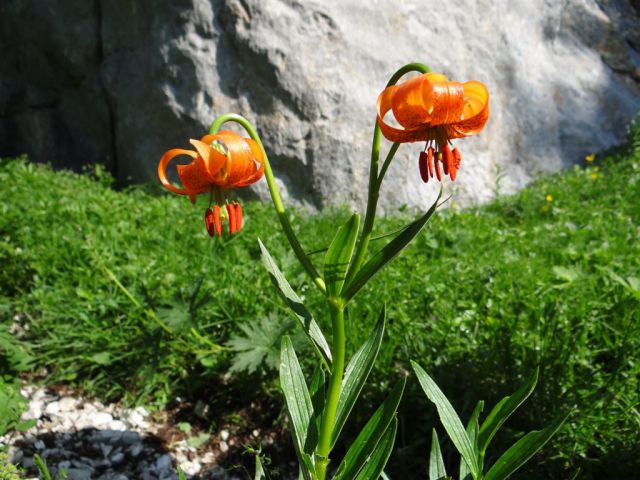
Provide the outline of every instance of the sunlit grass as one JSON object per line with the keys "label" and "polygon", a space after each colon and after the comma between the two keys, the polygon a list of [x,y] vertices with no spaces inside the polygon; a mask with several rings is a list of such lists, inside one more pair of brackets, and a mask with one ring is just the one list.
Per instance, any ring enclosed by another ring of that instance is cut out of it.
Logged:
{"label": "sunlit grass", "polygon": [[[639,461],[633,453],[640,441],[639,382],[640,321],[640,151],[637,145],[628,151],[602,157],[557,175],[543,178],[521,192],[474,209],[439,212],[407,252],[365,290],[350,309],[347,329],[349,348],[354,349],[367,338],[382,303],[389,302],[389,331],[361,411],[363,418],[374,400],[371,396],[394,380],[413,358],[426,367],[460,412],[469,415],[474,400],[484,398],[490,405],[512,390],[539,364],[541,368],[539,387],[520,415],[509,422],[514,437],[522,430],[541,427],[558,414],[577,406],[576,413],[530,468],[532,478],[565,476],[579,465],[590,479],[606,474],[619,479]],[[5,344],[9,325],[16,323],[25,331],[18,342],[36,358],[31,370],[47,369],[46,382],[71,382],[99,396],[164,403],[177,394],[188,395],[228,371],[234,358],[226,344],[240,324],[256,326],[287,317],[282,304],[273,300],[272,287],[261,265],[256,236],[264,241],[294,286],[306,296],[311,309],[320,301],[286,249],[270,205],[247,203],[244,231],[231,239],[211,239],[205,233],[202,217],[205,205],[192,206],[186,199],[148,193],[139,188],[116,193],[103,173],[80,176],[12,159],[0,162],[0,310]],[[399,446],[392,472],[414,453],[425,462],[404,467],[425,469],[431,427],[436,418],[421,394],[409,394],[401,406]],[[313,216],[292,212],[304,246],[310,251],[327,245],[338,224],[348,218],[348,210],[335,210]],[[378,234],[393,230],[407,220],[405,213],[380,221]],[[263,368],[262,382],[271,386],[276,373]],[[0,344],[0,357],[7,366],[10,352]],[[312,257],[320,264],[322,254]]]}

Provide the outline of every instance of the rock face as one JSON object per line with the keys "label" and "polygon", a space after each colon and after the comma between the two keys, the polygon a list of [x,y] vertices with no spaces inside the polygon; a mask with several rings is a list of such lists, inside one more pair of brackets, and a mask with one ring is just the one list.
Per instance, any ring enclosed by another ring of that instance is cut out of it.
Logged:
{"label": "rock face", "polygon": [[[259,0],[182,0],[171,2],[144,0],[73,0],[45,3],[34,0],[4,0],[0,6],[0,156],[28,153],[32,159],[75,168],[86,163],[103,162],[122,182],[154,180],[158,157],[170,147],[187,147],[187,139],[202,135],[216,115],[231,110],[242,114],[257,124],[278,178],[290,200],[315,207],[345,203],[362,206],[365,201],[375,100],[391,74],[406,62],[421,61],[459,81],[478,79],[490,87],[492,116],[482,135],[456,143],[463,154],[463,167],[453,188],[459,205],[488,200],[497,189],[513,192],[541,172],[553,171],[581,160],[587,154],[623,142],[628,124],[640,108],[640,4],[635,0],[542,0],[520,1],[468,0],[449,2],[409,0],[402,2]],[[416,165],[420,144],[403,145],[390,169],[379,203],[388,210],[403,204],[425,207],[436,189],[421,183]],[[260,197],[267,194],[263,181],[252,188]]]}

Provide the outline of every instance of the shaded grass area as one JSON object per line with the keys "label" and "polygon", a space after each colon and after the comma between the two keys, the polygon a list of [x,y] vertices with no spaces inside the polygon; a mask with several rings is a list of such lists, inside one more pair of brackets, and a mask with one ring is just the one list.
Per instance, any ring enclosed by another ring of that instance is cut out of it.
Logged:
{"label": "shaded grass area", "polygon": [[[640,317],[640,132],[636,130],[636,143],[626,150],[536,182],[521,192],[475,209],[439,211],[414,244],[358,297],[349,312],[347,332],[351,352],[368,337],[383,302],[388,304],[389,329],[380,357],[348,431],[352,435],[413,358],[431,373],[466,421],[476,400],[485,399],[489,408],[503,396],[512,393],[537,364],[541,366],[539,387],[488,453],[488,463],[527,429],[539,428],[572,408],[576,409],[566,426],[519,478],[565,478],[581,467],[581,478],[632,478],[640,466],[636,450],[640,440],[639,386]],[[287,249],[270,206],[248,202],[243,233],[230,239],[210,239],[203,229],[204,202],[192,207],[187,200],[133,189],[117,193],[110,188],[110,178],[99,169],[89,176],[58,172],[19,159],[0,162],[0,316],[0,362],[5,372],[36,371],[49,382],[69,382],[102,397],[164,404],[177,395],[194,397],[213,386],[230,369],[241,372],[234,382],[254,382],[264,395],[277,395],[273,362],[281,334],[295,329],[262,268],[256,237],[260,236],[313,312],[320,312],[320,299]],[[437,416],[413,379],[399,414],[400,432],[389,473],[425,472],[431,430]],[[350,212],[338,209],[313,216],[293,211],[293,222],[306,249],[325,247]],[[405,213],[379,221],[377,233],[392,231],[409,220]],[[317,318],[327,333],[329,319]],[[454,459],[451,446],[444,444],[445,454]]]}

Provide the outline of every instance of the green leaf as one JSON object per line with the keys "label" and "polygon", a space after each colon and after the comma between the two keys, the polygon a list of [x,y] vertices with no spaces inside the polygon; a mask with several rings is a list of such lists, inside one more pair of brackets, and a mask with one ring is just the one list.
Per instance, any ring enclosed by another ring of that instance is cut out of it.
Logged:
{"label": "green leaf", "polygon": [[540,450],[562,425],[568,416],[558,418],[546,428],[540,431],[533,431],[528,433],[505,452],[495,463],[485,476],[483,480],[502,480],[507,478],[512,474],[528,460],[539,450]]}
{"label": "green leaf", "polygon": [[[466,431],[477,454],[479,469],[480,473],[482,470],[482,460],[478,450],[477,443],[479,428],[479,416],[484,407],[484,401],[479,401],[473,411],[467,426]],[[469,467],[464,459],[461,459],[460,464],[459,480],[472,480],[471,474]]]}
{"label": "green leaf", "polygon": [[483,456],[489,444],[492,439],[501,426],[530,395],[534,389],[538,379],[538,369],[537,369],[516,392],[510,396],[505,397],[496,404],[484,421],[480,429],[478,437],[478,450]]}
{"label": "green leaf", "polygon": [[233,354],[229,371],[233,373],[253,373],[262,367],[277,369],[280,361],[280,354],[281,338],[293,328],[294,320],[287,317],[283,318],[275,312],[270,312],[267,316],[260,318],[254,318],[250,321],[236,324],[240,332],[232,333],[227,343]]}
{"label": "green leaf", "polygon": [[432,431],[432,442],[430,455],[429,468],[429,480],[440,480],[446,478],[446,472],[444,463],[440,447],[439,440],[435,428]]}
{"label": "green leaf", "polygon": [[404,378],[398,382],[390,394],[372,416],[363,429],[352,444],[339,466],[333,480],[350,480],[355,478],[364,466],[372,454],[385,433],[391,422],[394,418],[406,384],[406,379]]}
{"label": "green leaf", "polygon": [[189,447],[198,448],[208,442],[210,438],[210,434],[204,432],[194,437],[190,437],[186,442]]}
{"label": "green leaf", "polygon": [[355,245],[359,228],[359,217],[358,213],[354,213],[348,221],[343,226],[339,228],[331,243],[325,256],[324,267],[324,276],[328,296],[338,297],[342,289]]}
{"label": "green leaf", "polygon": [[288,336],[284,336],[282,340],[281,349],[280,381],[290,419],[294,440],[294,444],[300,456],[306,451],[305,444],[309,427],[313,417],[313,408],[309,392],[301,369],[296,355],[291,342]]}
{"label": "green leaf", "polygon": [[559,279],[569,283],[574,281],[582,274],[578,269],[571,267],[557,266],[553,266],[552,270],[556,277]]}
{"label": "green leaf", "polygon": [[397,418],[394,417],[393,421],[386,431],[365,465],[356,478],[356,480],[374,480],[379,478],[392,452],[395,440],[397,429]]}
{"label": "green leaf", "polygon": [[352,280],[343,288],[343,298],[348,301],[377,273],[390,261],[406,247],[421,230],[434,213],[443,190],[441,190],[436,200],[427,212],[422,216],[410,224],[404,229],[392,240],[368,260],[354,276]]}
{"label": "green leaf", "polygon": [[293,313],[295,318],[299,321],[304,331],[311,340],[314,347],[327,366],[331,363],[331,352],[327,342],[321,330],[301,300],[291,287],[262,242],[258,239],[259,244],[261,249],[263,262],[270,276],[272,282],[276,287],[281,296]]}
{"label": "green leaf", "polygon": [[42,480],[53,480],[53,479],[47,465],[46,461],[36,454],[33,459],[36,466],[41,476]]}
{"label": "green leaf", "polygon": [[386,308],[383,307],[373,333],[352,358],[346,369],[341,391],[338,403],[335,422],[332,433],[332,439],[331,443],[332,447],[336,442],[370,373],[380,348],[384,332],[385,322]]}
{"label": "green leaf", "polygon": [[417,363],[411,361],[412,366],[424,391],[429,399],[435,404],[441,421],[444,427],[456,448],[467,463],[471,471],[473,478],[478,478],[479,472],[479,468],[477,456],[470,439],[454,409],[446,397],[433,380]]}
{"label": "green leaf", "polygon": [[181,480],[186,480],[186,477],[184,473],[180,467],[178,467],[178,479]]}
{"label": "green leaf", "polygon": [[[325,390],[325,377],[323,369],[320,365],[316,365],[309,389],[314,413],[315,412],[322,412],[324,408]],[[318,439],[318,433],[321,427],[322,417],[321,415],[316,415],[314,420],[310,426],[306,446],[306,450],[310,452],[314,451],[317,445]]]}
{"label": "green leaf", "polygon": [[260,454],[259,453],[255,453],[255,471],[254,480],[266,480],[267,478],[260,458]]}

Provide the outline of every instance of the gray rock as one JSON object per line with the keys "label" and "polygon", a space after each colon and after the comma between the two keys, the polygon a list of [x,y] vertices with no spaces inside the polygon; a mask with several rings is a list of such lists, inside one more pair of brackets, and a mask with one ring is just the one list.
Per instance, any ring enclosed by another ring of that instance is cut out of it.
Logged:
{"label": "gray rock", "polygon": [[111,464],[115,466],[119,465],[120,464],[124,461],[125,457],[124,453],[120,452],[117,452],[110,457]]}
{"label": "gray rock", "polygon": [[[640,22],[637,2],[626,0],[585,0],[509,2],[484,0],[453,2],[418,1],[364,3],[357,0],[300,2],[295,0],[188,0],[158,4],[149,0],[118,0],[94,3],[77,0],[42,5],[35,0],[0,3],[0,156],[28,152],[32,159],[69,167],[88,162],[103,162],[123,181],[156,181],[154,171],[159,156],[170,147],[187,146],[187,139],[203,134],[217,113],[237,111],[257,123],[285,196],[298,203],[319,207],[338,203],[363,204],[365,200],[370,142],[376,97],[393,71],[408,61],[422,61],[458,80],[479,79],[490,87],[492,116],[483,135],[455,143],[463,153],[463,167],[454,188],[459,205],[488,200],[496,189],[515,191],[536,175],[575,163],[587,154],[623,142],[626,126],[640,107]],[[379,202],[388,207],[406,204],[425,207],[436,191],[421,184],[415,165],[420,145],[403,146],[390,171]],[[261,198],[267,195],[263,181],[252,188]]]}
{"label": "gray rock", "polygon": [[168,453],[157,458],[155,465],[156,470],[160,473],[171,468],[172,460],[170,455]]}
{"label": "gray rock", "polygon": [[67,480],[91,480],[93,469],[89,468],[69,468],[67,472]]}

